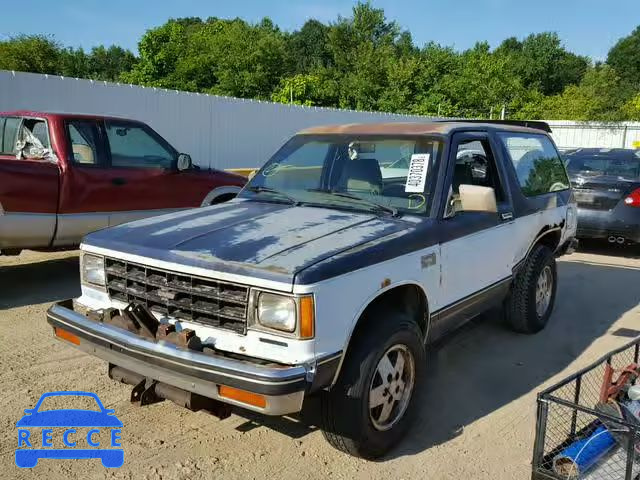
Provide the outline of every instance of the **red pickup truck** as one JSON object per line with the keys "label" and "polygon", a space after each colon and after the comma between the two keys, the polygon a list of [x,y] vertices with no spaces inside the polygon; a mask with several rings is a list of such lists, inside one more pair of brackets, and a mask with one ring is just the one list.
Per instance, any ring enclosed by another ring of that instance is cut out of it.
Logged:
{"label": "red pickup truck", "polygon": [[234,198],[246,181],[245,177],[217,170],[202,169],[193,165],[189,155],[180,153],[146,124],[133,120],[108,117],[23,111],[0,112],[0,254],[17,254],[22,249],[55,249],[77,246],[85,234],[109,226],[185,208],[206,206]]}

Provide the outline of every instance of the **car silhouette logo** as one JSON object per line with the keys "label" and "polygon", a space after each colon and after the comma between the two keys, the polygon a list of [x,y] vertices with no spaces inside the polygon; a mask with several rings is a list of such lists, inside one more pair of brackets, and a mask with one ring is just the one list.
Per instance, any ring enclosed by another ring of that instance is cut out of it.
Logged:
{"label": "car silhouette logo", "polygon": [[[17,422],[18,432],[18,447],[15,452],[15,462],[18,467],[25,468],[31,468],[35,466],[40,458],[69,459],[79,459],[100,458],[103,465],[108,468],[117,468],[123,465],[124,459],[124,454],[120,444],[122,423],[114,414],[114,410],[105,408],[96,393],[77,391],[58,391],[43,394],[33,409],[25,409],[25,415]],[[100,410],[63,409],[39,411],[44,400],[49,397],[63,397],[92,397],[95,401]],[[66,448],[53,448],[52,437],[54,428],[64,429],[62,439]],[[76,428],[86,428],[90,427],[86,435],[86,442],[90,448],[75,448],[78,441],[78,433]],[[109,429],[109,448],[105,448],[96,439],[96,435],[100,433],[102,429]],[[35,431],[29,428],[42,428],[41,436],[35,435]]]}

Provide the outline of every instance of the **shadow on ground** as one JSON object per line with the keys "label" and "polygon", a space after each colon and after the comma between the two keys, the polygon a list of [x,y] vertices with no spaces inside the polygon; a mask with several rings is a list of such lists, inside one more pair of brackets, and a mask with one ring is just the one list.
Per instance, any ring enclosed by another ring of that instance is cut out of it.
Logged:
{"label": "shadow on ground", "polygon": [[587,253],[592,254],[614,256],[632,259],[640,259],[640,244],[623,245],[611,244],[604,240],[581,239],[578,251],[581,253]]}
{"label": "shadow on ground", "polygon": [[78,256],[73,256],[36,262],[2,266],[0,268],[0,310],[36,304],[47,303],[79,296],[80,292],[79,267]]}

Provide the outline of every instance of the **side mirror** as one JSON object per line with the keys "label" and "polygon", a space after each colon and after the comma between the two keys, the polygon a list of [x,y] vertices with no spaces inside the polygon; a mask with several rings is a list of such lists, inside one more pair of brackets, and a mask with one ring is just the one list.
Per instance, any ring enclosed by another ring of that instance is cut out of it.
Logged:
{"label": "side mirror", "polygon": [[463,184],[459,186],[459,192],[462,211],[476,211],[493,213],[497,213],[497,203],[494,188]]}
{"label": "side mirror", "polygon": [[177,161],[177,170],[179,171],[183,171],[191,169],[193,165],[192,162],[190,155],[184,153],[180,153],[178,156]]}

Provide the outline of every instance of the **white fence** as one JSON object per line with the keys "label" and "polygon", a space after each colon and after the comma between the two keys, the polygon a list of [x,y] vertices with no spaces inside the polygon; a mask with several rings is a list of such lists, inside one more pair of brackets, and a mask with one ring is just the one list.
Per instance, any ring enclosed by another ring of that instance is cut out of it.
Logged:
{"label": "white fence", "polygon": [[[388,121],[429,121],[427,117],[353,111],[290,105],[176,91],[36,74],[0,71],[0,111],[27,110],[98,114],[135,118],[148,123],[179,150],[190,154],[197,165],[219,168],[238,168],[259,166],[291,135],[302,128],[321,124]],[[634,141],[640,141],[640,124],[605,126],[592,124],[580,125],[573,122],[555,122],[551,122],[556,142],[562,148],[585,146],[611,147],[632,146]]]}
{"label": "white fence", "polygon": [[605,124],[592,122],[584,123],[579,123],[571,121],[550,121],[548,122],[552,129],[555,142],[561,148],[586,147],[619,148],[640,148],[640,123],[634,123],[628,122],[616,124]]}

